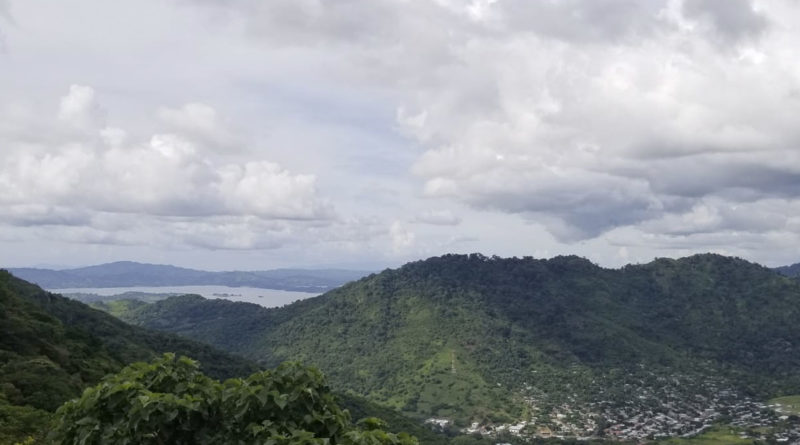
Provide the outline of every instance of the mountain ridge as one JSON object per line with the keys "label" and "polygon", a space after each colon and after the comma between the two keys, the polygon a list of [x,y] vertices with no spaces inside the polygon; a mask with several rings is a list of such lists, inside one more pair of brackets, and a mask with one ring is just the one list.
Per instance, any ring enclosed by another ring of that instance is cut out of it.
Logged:
{"label": "mountain ridge", "polygon": [[213,272],[168,265],[141,263],[130,261],[120,261],[78,268],[58,270],[35,268],[8,268],[9,272],[21,278],[49,289],[108,287],[208,285],[220,285],[234,287],[249,287],[307,292],[323,292],[371,273],[364,271],[337,269],[294,269],[288,268],[257,271],[227,271]]}

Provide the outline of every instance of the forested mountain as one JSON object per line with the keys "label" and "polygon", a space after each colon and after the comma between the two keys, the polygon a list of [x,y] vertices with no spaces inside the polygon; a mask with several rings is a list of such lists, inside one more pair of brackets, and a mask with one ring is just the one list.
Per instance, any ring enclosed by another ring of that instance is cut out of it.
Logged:
{"label": "forested mountain", "polygon": [[363,271],[332,269],[307,270],[303,269],[280,269],[261,271],[242,271],[212,272],[169,266],[123,261],[75,269],[59,270],[28,268],[13,268],[7,269],[14,275],[48,289],[103,287],[156,286],[206,285],[218,285],[236,287],[242,286],[260,288],[312,292],[323,292],[369,274]]}
{"label": "forested mountain", "polygon": [[[579,257],[559,257],[548,260],[490,258],[475,254],[436,257],[372,275],[317,297],[274,309],[191,296],[177,297],[123,311],[122,316],[133,323],[173,332],[210,343],[271,366],[291,358],[319,366],[335,385],[412,414],[454,419],[464,425],[471,421],[501,423],[559,414],[567,404],[574,415],[584,409],[602,413],[611,424],[620,406],[644,411],[678,410],[699,396],[709,400],[710,412],[733,402],[716,399],[721,394],[739,400],[800,392],[800,284],[763,267],[740,259],[708,254],[607,270]],[[609,425],[589,422],[580,428],[600,430]]]}

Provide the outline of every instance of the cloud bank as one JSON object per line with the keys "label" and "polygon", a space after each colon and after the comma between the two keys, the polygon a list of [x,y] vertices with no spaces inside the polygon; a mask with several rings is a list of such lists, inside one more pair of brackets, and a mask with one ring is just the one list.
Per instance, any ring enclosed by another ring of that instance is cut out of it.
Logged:
{"label": "cloud bank", "polygon": [[[592,239],[619,228],[634,227],[642,232],[673,236],[712,231],[731,231],[763,234],[781,231],[795,237],[795,210],[800,192],[800,128],[794,121],[798,111],[798,67],[791,53],[800,36],[791,25],[799,10],[794,2],[709,1],[701,0],[643,2],[628,0],[541,2],[477,0],[469,3],[441,1],[407,3],[386,0],[371,2],[284,1],[277,6],[253,2],[238,3],[249,36],[270,47],[323,47],[336,52],[355,68],[339,67],[350,81],[367,82],[392,90],[399,96],[397,124],[425,150],[412,166],[426,196],[453,199],[473,207],[513,213],[544,226],[563,243]],[[770,224],[738,216],[757,208],[769,208]]]}
{"label": "cloud bank", "polygon": [[[89,79],[96,70],[110,80],[107,89],[73,86],[51,114],[0,104],[0,142],[9,149],[0,166],[2,220],[15,228],[54,224],[87,239],[136,244],[162,226],[170,239],[208,248],[258,249],[335,243],[335,255],[360,255],[382,249],[401,259],[458,249],[510,255],[578,252],[609,263],[712,249],[773,263],[800,260],[800,165],[800,66],[795,55],[800,39],[800,4],[791,0],[568,0],[553,2],[514,0],[351,0],[341,1],[295,0],[257,1],[185,0],[171,4],[142,2],[142,13],[126,10],[153,32],[138,38],[139,28],[118,20],[113,38],[142,71],[135,76],[108,64],[78,72]],[[113,124],[115,113],[97,104],[104,91],[116,91],[115,109],[123,102],[156,111],[144,124]],[[90,48],[123,66],[130,61],[92,45],[97,40],[84,35],[74,46]],[[140,215],[145,229],[115,230],[123,215]],[[51,86],[76,76],[65,63],[64,72],[30,82]],[[49,56],[50,39],[23,47]],[[34,8],[17,2],[21,27]],[[88,15],[100,23],[111,13],[90,1],[98,11]],[[20,82],[38,66],[33,63],[14,72]],[[21,37],[10,33],[10,52]]]}

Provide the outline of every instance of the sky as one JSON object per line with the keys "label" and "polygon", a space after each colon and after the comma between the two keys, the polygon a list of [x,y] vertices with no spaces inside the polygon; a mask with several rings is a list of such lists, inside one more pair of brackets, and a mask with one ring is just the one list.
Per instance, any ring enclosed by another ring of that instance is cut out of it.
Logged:
{"label": "sky", "polygon": [[608,267],[705,252],[733,255],[771,266],[800,262],[800,4],[795,0],[269,0],[139,0],[131,3],[102,0],[0,0],[0,266],[74,267],[120,260],[165,263],[211,270],[325,267],[380,269],[440,254],[480,252],[486,255],[548,257],[573,253]]}

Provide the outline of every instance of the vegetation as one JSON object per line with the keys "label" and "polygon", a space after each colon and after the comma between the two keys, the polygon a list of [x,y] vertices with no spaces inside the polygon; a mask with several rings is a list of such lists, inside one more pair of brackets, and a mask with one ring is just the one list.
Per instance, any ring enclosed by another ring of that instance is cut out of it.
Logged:
{"label": "vegetation", "polygon": [[779,406],[782,413],[786,413],[796,415],[800,415],[800,395],[796,395],[792,396],[786,396],[775,398],[770,400],[770,404],[774,404]]}
{"label": "vegetation", "polygon": [[395,435],[382,430],[383,423],[374,417],[359,421],[360,428],[351,424],[349,414],[339,408],[319,371],[290,363],[284,364],[273,370],[256,373],[245,379],[231,379],[221,383],[202,374],[197,363],[184,357],[177,360],[173,354],[167,354],[151,363],[136,363],[105,379],[95,387],[87,389],[79,399],[68,402],[56,412],[58,420],[51,438],[62,444],[217,444],[224,443],[255,444],[408,445],[418,444],[415,439],[404,433]]}
{"label": "vegetation", "polygon": [[[473,420],[503,422],[525,415],[526,405],[521,399],[527,390],[553,395],[558,400],[628,399],[630,380],[657,387],[662,376],[708,376],[716,376],[759,398],[800,392],[800,284],[759,265],[719,255],[698,255],[678,260],[660,259],[648,264],[606,270],[578,257],[558,257],[550,260],[490,258],[475,254],[437,257],[373,275],[320,296],[275,309],[190,296],[172,298],[119,313],[122,318],[138,325],[174,332],[235,352],[273,367],[284,360],[298,360],[321,368],[337,389],[348,390],[411,415],[455,418],[461,427]],[[687,394],[695,389],[681,382]],[[548,400],[538,401],[547,410]]]}
{"label": "vegetation", "polygon": [[219,352],[207,346],[169,334],[154,332],[128,325],[109,315],[81,304],[44,291],[37,287],[13,277],[5,271],[0,271],[0,381],[0,443],[12,443],[30,436],[39,437],[50,421],[52,412],[67,400],[78,396],[87,385],[95,384],[106,374],[120,370],[125,364],[140,360],[147,360],[164,352],[171,351],[202,358],[206,363],[204,370],[211,375],[222,378],[251,374],[258,368],[250,362]]}
{"label": "vegetation", "polygon": [[709,430],[708,430],[697,436],[690,438],[672,438],[657,442],[664,445],[750,445],[754,444],[754,439],[741,438],[737,429],[722,425]]}
{"label": "vegetation", "polygon": [[[79,396],[86,387],[95,384],[109,373],[117,372],[128,363],[151,359],[169,351],[203,358],[206,362],[201,370],[215,378],[226,378],[251,374],[259,368],[254,363],[219,352],[210,347],[174,336],[128,325],[102,312],[90,308],[84,304],[55,295],[0,271],[0,351],[0,444],[12,444],[20,442],[41,443],[44,439],[44,434],[52,428],[53,411],[64,402]],[[435,445],[448,443],[448,439],[403,416],[354,396],[344,396],[345,407],[358,414],[358,418],[379,414],[388,420],[387,431],[408,431],[426,440],[422,443]]]}

